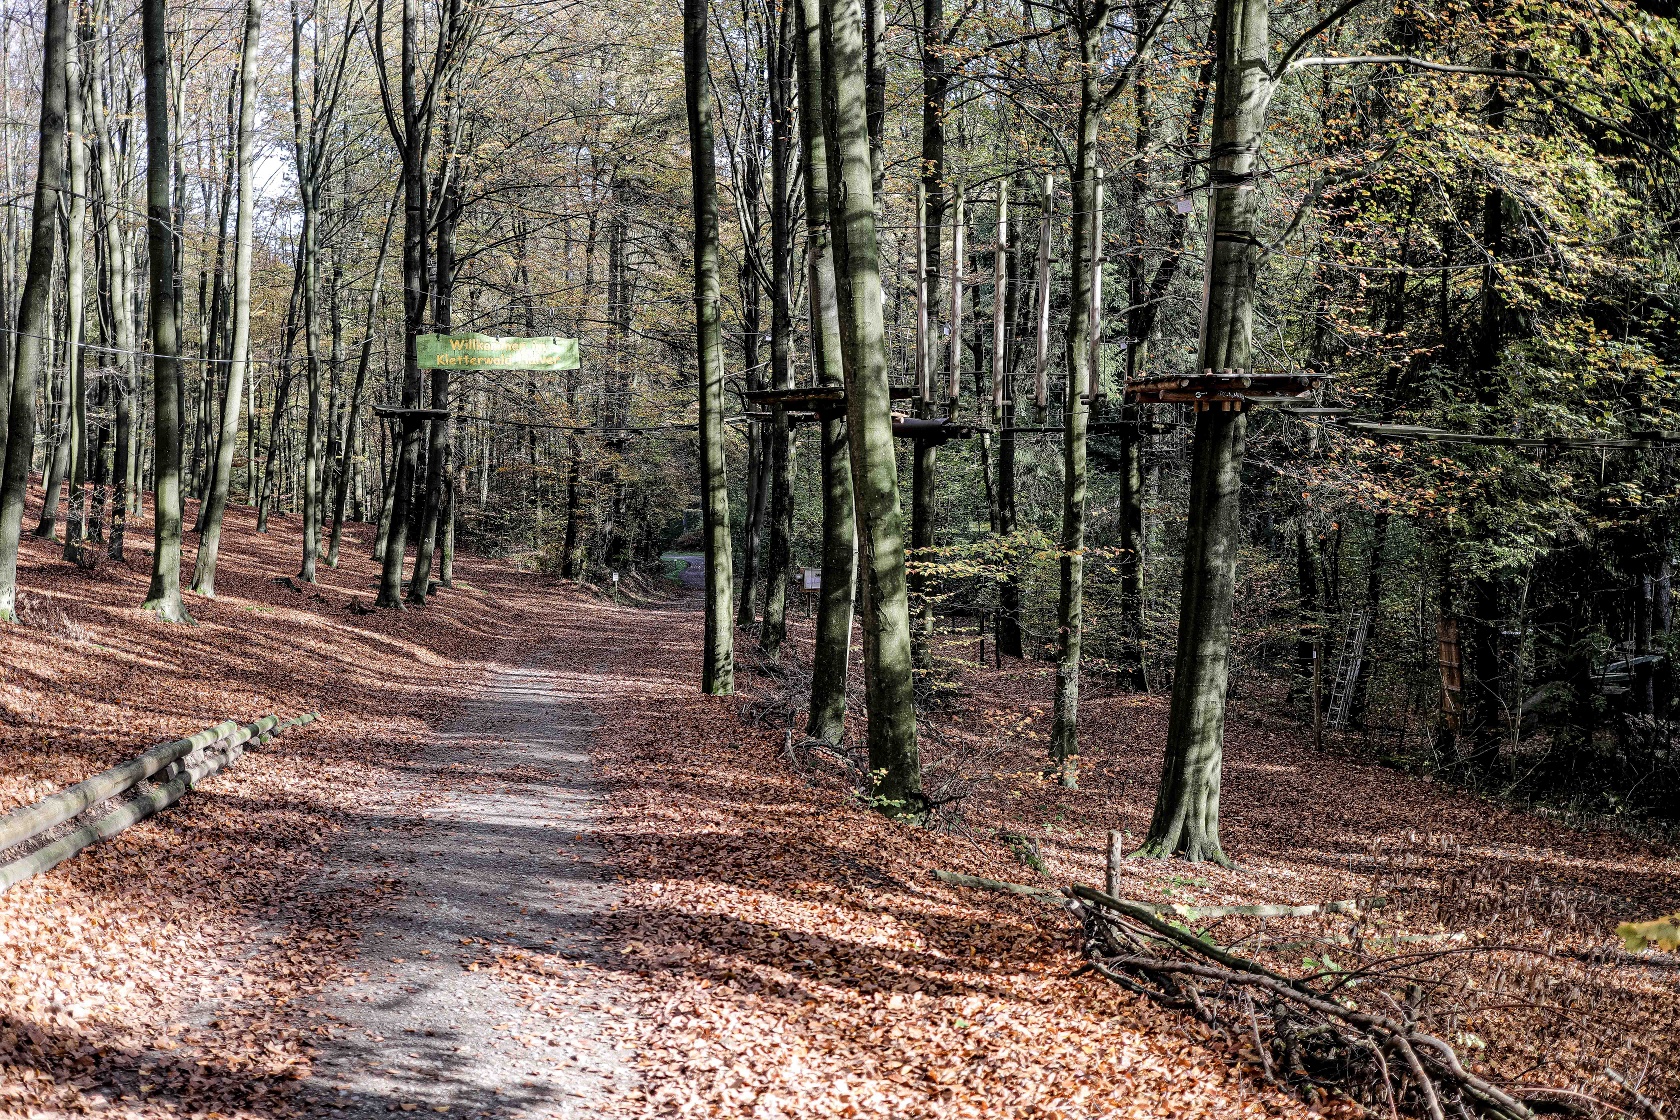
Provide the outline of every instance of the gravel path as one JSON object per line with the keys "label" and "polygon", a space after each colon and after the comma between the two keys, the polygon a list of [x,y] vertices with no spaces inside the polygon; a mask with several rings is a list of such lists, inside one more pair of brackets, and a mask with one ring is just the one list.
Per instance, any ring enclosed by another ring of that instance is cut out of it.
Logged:
{"label": "gravel path", "polygon": [[342,847],[332,876],[398,882],[395,906],[371,916],[362,941],[359,980],[329,992],[324,1007],[334,1037],[321,1039],[315,1076],[303,1095],[317,1115],[349,1116],[415,1112],[490,1117],[597,1117],[634,1082],[624,1055],[612,1049],[600,1027],[619,1013],[610,969],[574,968],[575,982],[535,1003],[521,1003],[486,964],[498,953],[523,948],[605,965],[598,918],[621,898],[591,832],[599,801],[588,751],[589,734],[598,721],[580,677],[564,692],[536,654],[525,667],[495,669],[450,727],[416,758],[407,778],[417,791],[447,789],[418,820],[373,818]]}

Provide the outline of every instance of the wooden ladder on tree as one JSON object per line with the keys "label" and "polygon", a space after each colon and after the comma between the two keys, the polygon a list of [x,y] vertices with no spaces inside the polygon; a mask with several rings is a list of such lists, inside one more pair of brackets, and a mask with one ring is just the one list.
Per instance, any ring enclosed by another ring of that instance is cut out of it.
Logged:
{"label": "wooden ladder on tree", "polygon": [[1349,613],[1339,648],[1337,663],[1332,683],[1327,725],[1335,730],[1344,727],[1349,719],[1363,660],[1363,651],[1368,636],[1370,619],[1366,611],[1354,610]]}

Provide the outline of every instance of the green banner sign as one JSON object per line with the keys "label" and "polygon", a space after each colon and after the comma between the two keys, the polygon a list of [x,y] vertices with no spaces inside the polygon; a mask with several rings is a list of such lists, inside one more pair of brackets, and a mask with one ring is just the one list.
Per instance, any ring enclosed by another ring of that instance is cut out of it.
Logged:
{"label": "green banner sign", "polygon": [[577,339],[550,337],[498,337],[479,334],[424,334],[417,337],[418,362],[421,369],[439,369],[567,370],[579,368]]}

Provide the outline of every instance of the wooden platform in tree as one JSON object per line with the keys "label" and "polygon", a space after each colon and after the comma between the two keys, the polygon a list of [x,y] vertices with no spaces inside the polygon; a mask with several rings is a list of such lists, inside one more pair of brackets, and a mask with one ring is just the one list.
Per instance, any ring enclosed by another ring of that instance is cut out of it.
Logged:
{"label": "wooden platform in tree", "polygon": [[778,410],[811,413],[821,416],[837,416],[843,414],[845,407],[845,392],[841,386],[806,386],[789,389],[748,391],[743,397],[750,403],[773,411]]}
{"label": "wooden platform in tree", "polygon": [[892,427],[894,438],[939,444],[991,431],[990,427],[986,425],[943,418],[923,418],[894,413],[892,417]]}
{"label": "wooden platform in tree", "polygon": [[1325,375],[1314,373],[1257,373],[1249,370],[1229,369],[1207,369],[1198,374],[1164,375],[1134,380],[1125,386],[1125,396],[1129,403],[1193,403],[1199,411],[1204,409],[1241,410],[1254,404],[1299,402],[1308,399],[1313,389],[1325,380]]}

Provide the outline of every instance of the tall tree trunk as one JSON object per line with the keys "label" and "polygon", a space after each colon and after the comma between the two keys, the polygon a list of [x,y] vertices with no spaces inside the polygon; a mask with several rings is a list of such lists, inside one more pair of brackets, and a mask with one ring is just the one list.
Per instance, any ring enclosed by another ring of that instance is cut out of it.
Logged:
{"label": "tall tree trunk", "polygon": [[69,185],[70,195],[67,221],[65,383],[70,395],[67,478],[69,483],[63,558],[80,564],[85,533],[87,457],[86,388],[83,348],[85,333],[85,242],[88,184],[84,94],[78,37],[66,50],[66,77]]}
{"label": "tall tree trunk", "polygon": [[[924,244],[923,283],[928,331],[922,358],[927,364],[916,406],[917,417],[931,419],[937,412],[933,354],[937,351],[943,227],[946,210],[946,116],[950,77],[946,58],[943,0],[923,0],[921,47],[923,102],[921,108],[921,179],[925,201],[921,218]],[[934,543],[934,512],[936,504],[937,442],[919,439],[912,444],[910,546],[913,551],[931,548]],[[918,668],[930,668],[934,615],[921,576],[911,577],[909,588],[915,599],[911,653]],[[951,268],[959,283],[963,261],[953,258]],[[954,339],[961,330],[961,323],[953,320],[949,326]],[[957,368],[949,370],[949,382],[956,384]],[[954,360],[961,350],[954,345],[949,351]]]}
{"label": "tall tree trunk", "polygon": [[294,373],[292,358],[295,343],[296,319],[300,305],[303,279],[302,258],[299,254],[294,266],[294,284],[282,335],[282,348],[279,365],[280,371],[271,405],[269,429],[262,479],[257,506],[257,532],[264,533],[277,496],[277,473],[283,468],[280,459],[284,446],[285,420]]}
{"label": "tall tree trunk", "polygon": [[[812,684],[806,736],[833,745],[843,737],[853,620],[856,555],[854,496],[845,422],[842,416],[826,416],[821,427],[823,510],[822,578],[816,624]],[[819,0],[798,0],[800,115],[805,174],[812,351],[820,385],[843,387],[844,373],[829,197],[829,149],[821,106],[822,86]]]}
{"label": "tall tree trunk", "polygon": [[343,524],[352,475],[352,466],[357,439],[359,411],[374,342],[374,331],[396,207],[401,194],[400,190],[393,194],[389,203],[362,326],[362,337],[352,389],[348,404],[341,461],[338,472],[332,527],[328,550],[328,567],[337,568]]}
{"label": "tall tree trunk", "polygon": [[699,434],[705,558],[705,624],[701,687],[706,694],[732,694],[734,673],[731,550],[728,508],[728,487],[723,434],[723,367],[719,313],[719,238],[715,157],[707,46],[708,0],[684,0],[684,71],[691,156],[699,400]]}
{"label": "tall tree trunk", "polygon": [[130,251],[122,217],[129,207],[119,188],[116,161],[117,157],[105,103],[104,67],[90,52],[91,114],[96,143],[101,206],[100,213],[108,297],[111,308],[111,338],[117,353],[118,380],[114,390],[113,484],[111,525],[107,545],[109,558],[123,560],[129,502],[136,488],[131,485],[134,435],[133,401],[138,390],[132,313],[134,276]]}
{"label": "tall tree trunk", "polygon": [[[418,0],[402,0],[401,136],[395,138],[402,153],[405,196],[403,270],[405,292],[404,371],[401,404],[406,411],[420,408],[424,376],[418,365],[417,340],[424,327],[429,294],[427,251],[428,220],[425,133],[429,131],[429,112],[423,121],[418,88],[420,43]],[[421,424],[411,410],[402,416],[402,435],[379,591],[375,606],[402,609],[402,573],[407,543],[410,499],[420,455]]]}
{"label": "tall tree trunk", "polygon": [[[57,377],[53,377],[53,340],[48,340],[44,352],[45,372],[41,388],[48,396],[43,410],[47,414],[51,447],[45,452],[43,466],[43,502],[41,516],[32,535],[45,540],[56,537],[56,527],[64,480],[69,466],[70,392],[67,369],[61,367]],[[47,320],[53,326],[48,329],[56,330],[56,291],[50,295]]]}
{"label": "tall tree trunk", "polygon": [[1065,789],[1077,787],[1078,767],[1077,725],[1083,621],[1083,589],[1087,477],[1088,396],[1094,391],[1096,371],[1091,368],[1094,302],[1092,294],[1096,270],[1100,268],[1101,186],[1096,147],[1103,106],[1098,85],[1099,47],[1109,8],[1100,3],[1077,23],[1082,63],[1079,124],[1072,181],[1073,211],[1071,234],[1072,263],[1067,342],[1068,379],[1064,407],[1062,523],[1060,535],[1057,656],[1052,727],[1049,748],[1050,773]]}
{"label": "tall tree trunk", "polygon": [[168,622],[189,622],[182,603],[180,585],[182,527],[181,458],[181,383],[179,373],[178,299],[175,289],[175,237],[171,214],[171,100],[165,0],[142,0],[146,106],[148,230],[151,331],[153,358],[155,531],[151,578],[144,606]]}
{"label": "tall tree trunk", "polygon": [[829,150],[830,216],[834,234],[841,335],[846,377],[847,426],[862,556],[864,664],[868,717],[868,755],[874,805],[889,816],[916,816],[925,812],[913,698],[912,665],[902,521],[891,418],[880,270],[873,199],[871,142],[867,127],[864,34],[857,0],[822,0],[823,80]]}
{"label": "tall tree trunk", "polygon": [[[779,391],[795,387],[791,348],[793,281],[793,237],[792,161],[794,157],[794,53],[793,4],[781,4],[772,43],[767,51],[770,71],[769,96],[771,119],[771,193],[770,204],[772,273],[771,386]],[[778,409],[770,426],[770,515],[764,619],[760,632],[760,649],[771,659],[777,658],[786,636],[786,615],[793,540],[793,431],[784,411]]]}
{"label": "tall tree trunk", "polygon": [[[757,606],[763,581],[762,561],[764,526],[769,510],[770,466],[769,439],[766,427],[754,422],[747,433],[748,448],[740,598],[735,605],[737,626],[749,627],[757,621]],[[763,368],[759,358],[761,330],[761,288],[756,245],[750,242],[744,246],[741,276],[743,362],[748,392],[765,389]],[[749,212],[756,217],[760,172],[755,152],[749,152],[741,191]]]}
{"label": "tall tree trunk", "polygon": [[[320,150],[316,143],[316,128],[322,108],[317,97],[310,109],[315,118],[305,130],[302,86],[303,18],[298,0],[292,0],[292,34],[291,79],[294,156],[302,209],[300,247],[303,263],[303,319],[305,352],[306,421],[303,454],[302,559],[298,577],[305,582],[315,583],[320,534],[318,494],[320,489],[322,388],[318,310],[319,276],[319,203],[322,172],[318,164]],[[318,48],[314,84],[318,96],[320,84]],[[318,45],[323,30],[318,20],[313,39]]]}
{"label": "tall tree trunk", "polygon": [[[1228,411],[1208,409],[1197,412],[1178,642],[1167,745],[1154,813],[1142,852],[1159,858],[1179,854],[1191,861],[1227,862],[1219,841],[1218,809],[1235,569],[1239,544],[1240,480],[1248,413],[1236,406]],[[1258,192],[1252,189],[1267,97],[1269,0],[1219,0],[1215,88],[1210,141],[1208,245],[1198,369],[1251,369],[1252,325]]]}
{"label": "tall tree trunk", "polygon": [[42,376],[44,340],[52,331],[48,303],[58,242],[56,222],[65,178],[66,84],[65,78],[69,35],[68,0],[46,0],[43,39],[42,97],[37,150],[37,174],[31,219],[31,240],[17,322],[15,360],[8,413],[4,473],[0,478],[0,619],[15,621],[18,552],[33,449],[37,384]]}
{"label": "tall tree trunk", "polygon": [[262,0],[247,0],[239,68],[240,90],[236,164],[238,195],[235,235],[233,295],[233,323],[212,480],[201,520],[202,527],[191,590],[206,596],[214,596],[219,544],[231,484],[250,349],[250,316],[254,220],[253,147]]}
{"label": "tall tree trunk", "polygon": [[[999,535],[1005,538],[1013,536],[1017,529],[1016,480],[1017,469],[1016,406],[1015,373],[1018,367],[1021,310],[1031,302],[1022,299],[1024,275],[1021,264],[1026,246],[1026,223],[1018,218],[1012,224],[1011,245],[1006,257],[1005,302],[1006,339],[1003,357],[1003,379],[996,423],[999,429],[997,464],[997,522]],[[1023,656],[1022,638],[1019,563],[1011,563],[1009,572],[999,587],[999,610],[994,622],[994,635],[999,655],[1019,658]],[[1024,173],[1020,178],[1023,196],[1031,187],[1032,179]]]}
{"label": "tall tree trunk", "polygon": [[[450,402],[450,370],[441,367],[431,371],[430,408],[445,412],[429,422],[425,503],[416,549],[416,560],[407,594],[408,603],[423,607],[429,594],[435,553],[446,506],[452,425],[448,413]],[[433,315],[438,333],[451,333],[455,274],[455,232],[461,213],[456,154],[461,126],[459,106],[451,83],[446,89],[445,150],[439,176],[439,207],[433,275],[434,280]],[[534,308],[528,293],[526,302],[527,334],[534,334]],[[530,282],[528,266],[526,272],[527,294]]]}

